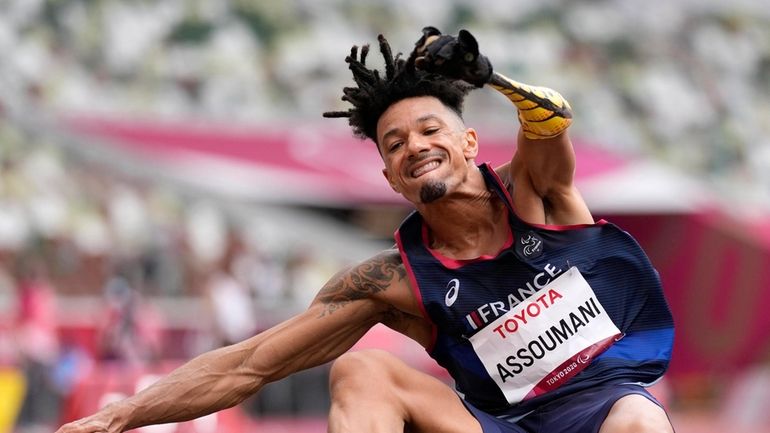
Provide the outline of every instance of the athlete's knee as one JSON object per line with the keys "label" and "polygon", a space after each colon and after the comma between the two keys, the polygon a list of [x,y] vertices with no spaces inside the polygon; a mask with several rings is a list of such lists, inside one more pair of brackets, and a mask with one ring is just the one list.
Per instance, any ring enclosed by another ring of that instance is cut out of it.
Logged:
{"label": "athlete's knee", "polygon": [[670,422],[666,419],[658,417],[631,416],[625,419],[619,420],[612,429],[607,431],[607,433],[672,433],[673,431]]}
{"label": "athlete's knee", "polygon": [[398,360],[386,352],[378,350],[349,352],[339,357],[332,365],[330,373],[330,388],[333,396],[347,395],[360,393],[364,393],[368,396],[375,394],[381,394],[392,389],[395,385],[392,380],[392,373],[393,366]]}
{"label": "athlete's knee", "polygon": [[672,433],[673,429],[667,415],[663,409],[643,396],[639,395],[632,395],[625,397],[617,402],[611,411],[601,428],[599,433]]}
{"label": "athlete's knee", "polygon": [[404,396],[395,378],[399,375],[399,360],[384,351],[358,351],[345,354],[336,360],[331,367],[330,377],[331,404],[329,418],[329,431],[404,431],[404,425],[410,417],[408,407],[405,403]]}

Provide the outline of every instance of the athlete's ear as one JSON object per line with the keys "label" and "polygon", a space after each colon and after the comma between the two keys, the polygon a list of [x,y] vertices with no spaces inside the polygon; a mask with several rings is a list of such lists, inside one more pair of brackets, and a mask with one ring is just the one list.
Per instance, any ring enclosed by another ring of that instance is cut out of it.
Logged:
{"label": "athlete's ear", "polygon": [[382,172],[384,176],[388,182],[390,186],[396,193],[400,193],[400,192],[397,187],[393,180],[391,178],[389,172],[387,168],[382,168]]}
{"label": "athlete's ear", "polygon": [[464,133],[464,138],[465,142],[463,151],[464,155],[467,160],[475,159],[478,154],[478,139],[477,132],[472,128],[467,128]]}

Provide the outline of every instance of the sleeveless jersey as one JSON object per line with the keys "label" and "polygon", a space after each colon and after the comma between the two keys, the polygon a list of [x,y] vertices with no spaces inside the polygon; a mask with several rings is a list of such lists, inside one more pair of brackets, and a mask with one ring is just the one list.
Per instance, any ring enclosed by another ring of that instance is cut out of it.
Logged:
{"label": "sleeveless jersey", "polygon": [[673,320],[663,292],[658,274],[637,242],[627,233],[605,220],[589,225],[553,226],[529,224],[517,217],[508,191],[492,168],[486,164],[479,166],[487,184],[506,204],[512,236],[497,255],[468,260],[449,259],[428,248],[427,228],[418,212],[412,212],[394,233],[401,256],[425,316],[434,326],[434,341],[428,352],[454,379],[456,388],[466,401],[487,412],[504,417],[518,417],[551,400],[601,383],[626,382],[649,384],[660,378],[668,367],[674,336]]}

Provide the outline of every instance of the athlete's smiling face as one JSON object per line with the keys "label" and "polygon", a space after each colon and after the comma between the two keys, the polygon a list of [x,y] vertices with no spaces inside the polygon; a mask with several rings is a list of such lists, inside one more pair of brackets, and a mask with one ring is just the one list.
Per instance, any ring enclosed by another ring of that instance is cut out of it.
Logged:
{"label": "athlete's smiling face", "polygon": [[474,130],[466,127],[460,117],[436,98],[425,96],[404,99],[390,106],[381,116],[377,125],[378,146],[385,165],[383,172],[392,188],[414,203],[429,203],[438,200],[458,187],[467,177],[468,170],[477,154],[477,136]]}

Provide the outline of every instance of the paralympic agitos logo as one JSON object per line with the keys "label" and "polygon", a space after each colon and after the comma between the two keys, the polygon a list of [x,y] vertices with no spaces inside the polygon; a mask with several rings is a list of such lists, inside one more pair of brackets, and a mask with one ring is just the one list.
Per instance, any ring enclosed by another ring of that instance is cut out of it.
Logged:
{"label": "paralympic agitos logo", "polygon": [[519,240],[516,244],[516,251],[522,256],[528,259],[533,259],[543,255],[543,241],[534,231],[530,231],[527,233],[519,237]]}

